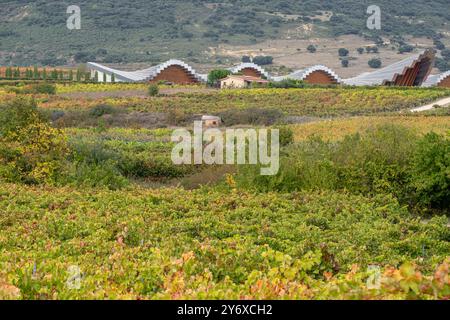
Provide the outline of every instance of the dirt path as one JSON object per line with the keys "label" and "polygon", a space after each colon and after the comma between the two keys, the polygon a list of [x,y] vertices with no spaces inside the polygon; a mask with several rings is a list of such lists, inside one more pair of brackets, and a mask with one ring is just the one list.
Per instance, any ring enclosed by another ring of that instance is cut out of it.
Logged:
{"label": "dirt path", "polygon": [[439,105],[437,106],[444,107],[448,107],[450,104],[450,97],[446,97],[448,98],[445,98],[424,106],[412,109],[411,112],[421,112],[430,110],[434,109],[434,106]]}

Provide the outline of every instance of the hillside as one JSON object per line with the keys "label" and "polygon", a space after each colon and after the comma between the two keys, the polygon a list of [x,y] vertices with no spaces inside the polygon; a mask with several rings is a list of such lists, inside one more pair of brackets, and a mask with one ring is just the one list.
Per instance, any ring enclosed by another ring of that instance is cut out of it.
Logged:
{"label": "hillside", "polygon": [[124,63],[135,62],[152,63],[173,57],[193,62],[219,64],[226,59],[238,59],[210,49],[225,45],[235,46],[252,45],[272,40],[306,40],[317,37],[327,39],[345,35],[357,35],[376,42],[388,38],[393,44],[402,45],[408,36],[433,38],[446,43],[449,32],[450,7],[447,0],[419,1],[409,1],[406,8],[403,1],[380,0],[377,4],[382,8],[382,30],[373,32],[366,28],[367,8],[373,2],[368,0],[318,1],[265,1],[249,0],[245,1],[225,0],[219,3],[198,0],[176,1],[150,1],[138,0],[130,2],[104,0],[94,1],[81,0],[77,2],[81,9],[81,30],[68,30],[66,26],[68,1],[41,0],[32,3],[25,1],[2,1],[2,14],[0,18],[0,65],[28,65],[39,63],[45,65],[61,65],[81,63],[90,60],[101,61],[107,63]]}

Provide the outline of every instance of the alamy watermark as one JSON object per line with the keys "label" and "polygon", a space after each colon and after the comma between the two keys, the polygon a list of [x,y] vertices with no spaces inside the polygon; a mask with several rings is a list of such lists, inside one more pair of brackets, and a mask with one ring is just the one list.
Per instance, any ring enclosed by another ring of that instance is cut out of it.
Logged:
{"label": "alamy watermark", "polygon": [[375,265],[369,265],[367,271],[367,272],[369,276],[367,280],[366,285],[369,290],[376,290],[381,288],[381,280],[382,276],[380,267]]}
{"label": "alamy watermark", "polygon": [[370,30],[381,30],[381,8],[376,5],[372,5],[367,8],[367,14],[371,15],[370,16],[367,20],[367,28]]}
{"label": "alamy watermark", "polygon": [[176,144],[173,149],[171,155],[172,161],[175,165],[192,164],[198,165],[203,164],[212,165],[216,164],[221,165],[225,164],[232,165],[236,164],[241,165],[247,164],[254,165],[261,165],[260,174],[268,176],[277,174],[279,170],[279,129],[226,129],[224,132],[217,128],[209,128],[204,130],[202,121],[195,121],[193,134],[186,129],[178,129],[173,132],[171,140]]}
{"label": "alamy watermark", "polygon": [[79,6],[75,5],[71,5],[67,7],[66,13],[71,15],[68,17],[66,25],[69,30],[80,30],[81,28],[81,10]]}
{"label": "alamy watermark", "polygon": [[82,275],[81,271],[79,267],[75,265],[71,265],[67,270],[68,276],[66,280],[66,285],[68,289],[73,290],[79,290],[81,287]]}

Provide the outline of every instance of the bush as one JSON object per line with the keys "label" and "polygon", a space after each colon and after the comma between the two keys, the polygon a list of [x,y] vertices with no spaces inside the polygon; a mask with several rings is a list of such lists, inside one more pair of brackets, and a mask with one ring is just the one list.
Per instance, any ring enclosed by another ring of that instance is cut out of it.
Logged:
{"label": "bush", "polygon": [[412,52],[415,48],[414,46],[405,44],[399,47],[399,52],[400,54]]}
{"label": "bush", "polygon": [[348,56],[349,52],[349,50],[344,48],[340,48],[338,51],[338,53],[340,57],[344,57]]}
{"label": "bush", "polygon": [[434,133],[429,133],[419,142],[414,154],[411,175],[411,187],[415,195],[417,202],[422,205],[440,209],[446,209],[450,208],[450,140],[438,135]]}
{"label": "bush", "polygon": [[228,126],[249,124],[254,125],[263,125],[267,126],[272,125],[276,123],[281,120],[284,116],[283,112],[278,109],[270,109],[248,108],[250,109],[240,110],[238,109],[228,110],[217,114],[223,121],[224,125]]}
{"label": "bush", "polygon": [[159,89],[158,85],[154,84],[151,84],[148,89],[148,95],[152,97],[157,96],[159,93]]}
{"label": "bush", "polygon": [[115,113],[115,108],[112,106],[105,104],[102,104],[95,106],[89,110],[89,115],[96,118],[100,117],[104,115],[111,114]]}
{"label": "bush", "polygon": [[273,57],[271,56],[257,56],[253,58],[253,63],[254,63],[261,66],[265,65],[269,65],[273,63]]}
{"label": "bush", "polygon": [[376,58],[369,60],[368,65],[372,68],[380,68],[382,64],[382,61],[380,59]]}
{"label": "bush", "polygon": [[33,84],[30,89],[32,93],[41,94],[47,94],[52,95],[56,94],[56,87],[54,84],[46,83],[36,83],[38,84]]}
{"label": "bush", "polygon": [[307,51],[311,53],[315,53],[317,50],[315,46],[314,45],[310,45],[307,47]]}
{"label": "bush", "polygon": [[302,190],[314,190],[318,189],[339,190],[345,189],[357,194],[374,195],[380,193],[388,193],[393,194],[402,199],[407,197],[407,188],[409,164],[414,148],[416,137],[413,133],[402,127],[388,125],[370,129],[362,135],[357,134],[348,136],[343,140],[337,143],[326,142],[316,137],[311,137],[308,141],[290,146],[282,152],[280,171],[276,177],[263,177],[247,172],[247,167],[241,170],[243,185],[252,186],[258,190],[263,191],[272,190],[286,192]]}
{"label": "bush", "polygon": [[249,56],[242,56],[241,62],[242,61],[244,63],[250,63],[251,61],[251,57]]}
{"label": "bush", "polygon": [[342,62],[341,63],[342,67],[347,68],[348,68],[349,64],[349,60],[348,59],[344,59],[340,61]]}
{"label": "bush", "polygon": [[286,126],[283,126],[274,128],[279,130],[279,139],[280,147],[284,147],[292,144],[293,142],[294,144],[294,133],[290,127]]}
{"label": "bush", "polygon": [[46,120],[38,113],[36,104],[33,99],[25,98],[18,98],[1,107],[0,108],[0,176],[10,182],[20,182],[32,184],[49,183],[55,182],[60,174],[68,152],[65,135],[59,130],[52,128]]}

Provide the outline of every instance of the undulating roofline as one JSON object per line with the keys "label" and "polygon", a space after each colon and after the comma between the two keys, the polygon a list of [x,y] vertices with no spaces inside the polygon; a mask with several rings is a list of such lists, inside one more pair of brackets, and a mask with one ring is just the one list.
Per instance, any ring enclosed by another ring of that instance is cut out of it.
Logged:
{"label": "undulating roofline", "polygon": [[290,74],[283,76],[273,77],[274,82],[275,81],[282,81],[288,79],[298,80],[302,80],[303,81],[307,79],[307,77],[316,72],[323,72],[325,73],[331,78],[332,82],[338,83],[342,82],[341,78],[331,69],[325,66],[321,65],[316,65],[305,69],[297,70],[293,72]]}
{"label": "undulating roofline", "polygon": [[423,52],[373,72],[364,73],[356,77],[348,79],[344,79],[343,83],[347,85],[362,86],[385,85],[412,86],[421,86],[427,78],[432,70],[435,58],[435,51],[430,49]]}
{"label": "undulating roofline", "polygon": [[271,79],[271,77],[269,73],[260,66],[254,63],[242,63],[238,65],[230,68],[228,70],[235,74],[239,73],[246,69],[252,69],[254,70],[268,79]]}
{"label": "undulating roofline", "polygon": [[[288,75],[282,76],[272,76],[259,65],[252,63],[242,63],[228,69],[233,73],[241,73],[249,75],[263,76],[269,80],[280,81],[287,79],[302,80],[320,84],[326,82],[332,83],[356,86],[391,85],[402,86],[422,86],[426,79],[430,86],[434,85],[449,75],[445,74],[428,77],[433,67],[435,56],[435,51],[430,49],[378,70],[372,72],[364,73],[356,77],[348,79],[342,79],[331,69],[322,65],[317,65],[304,69],[295,71]],[[163,80],[169,73],[176,81],[180,78],[185,82],[192,83],[203,82],[207,82],[207,74],[199,74],[188,64],[180,60],[171,59],[161,64],[146,69],[135,71],[123,71],[111,68],[97,63],[91,62],[87,64],[91,71],[101,73],[107,77],[107,81],[111,81],[111,76],[113,73],[116,81],[123,82],[146,82]],[[166,70],[173,68],[170,72]],[[100,75],[99,79],[103,79]]]}
{"label": "undulating roofline", "polygon": [[96,63],[92,62],[88,62],[87,65],[92,70],[104,73],[111,75],[114,74],[116,80],[126,82],[147,82],[152,80],[156,78],[161,72],[170,67],[174,66],[182,68],[198,82],[205,82],[205,75],[198,74],[193,68],[181,60],[171,59],[161,64],[145,69],[131,72],[127,71],[123,71],[115,69]]}
{"label": "undulating roofline", "polygon": [[423,87],[429,87],[438,86],[442,83],[448,78],[450,78],[450,70],[443,73],[435,75],[430,75],[427,79],[423,84]]}

